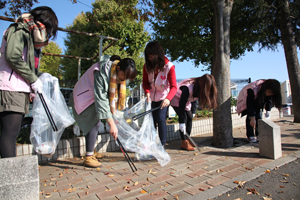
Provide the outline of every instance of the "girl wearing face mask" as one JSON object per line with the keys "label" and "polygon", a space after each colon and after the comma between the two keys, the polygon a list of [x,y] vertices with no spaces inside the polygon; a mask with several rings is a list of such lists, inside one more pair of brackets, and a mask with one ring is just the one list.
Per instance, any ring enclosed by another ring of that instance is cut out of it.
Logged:
{"label": "girl wearing face mask", "polygon": [[20,16],[15,23],[12,23],[4,33],[1,46],[0,61],[0,121],[1,125],[0,148],[0,152],[1,158],[15,157],[16,155],[15,149],[16,139],[19,133],[24,115],[29,113],[30,92],[42,92],[42,82],[37,78],[42,74],[39,70],[39,65],[41,57],[41,48],[49,43],[49,39],[55,39],[58,27],[58,23],[57,16],[51,8],[44,6],[33,8],[29,13],[25,13]]}

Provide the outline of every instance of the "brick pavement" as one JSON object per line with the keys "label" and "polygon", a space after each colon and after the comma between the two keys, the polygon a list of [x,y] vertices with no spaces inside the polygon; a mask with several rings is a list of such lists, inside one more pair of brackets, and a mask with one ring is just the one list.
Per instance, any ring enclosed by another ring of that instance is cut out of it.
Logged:
{"label": "brick pavement", "polygon": [[[248,143],[245,134],[245,128],[241,127],[233,130],[233,135],[235,139],[235,146],[227,149],[222,149],[214,148],[211,144],[212,138],[212,134],[203,135],[192,138],[201,146],[201,152],[195,151],[191,152],[179,150],[180,145],[180,141],[174,141],[167,144],[166,149],[171,157],[171,162],[162,168],[156,160],[139,162],[134,162],[139,171],[132,173],[130,168],[121,152],[109,152],[105,153],[106,157],[101,159],[102,167],[93,169],[84,167],[81,158],[67,160],[48,163],[40,166],[40,199],[105,199],[109,200],[114,199],[137,199],[141,200],[150,199],[209,199],[226,192],[237,186],[233,181],[246,181],[255,178],[263,173],[269,168],[279,166],[291,161],[295,157],[300,156],[300,124],[292,123],[293,118],[289,117],[285,117],[273,121],[281,127],[282,152],[283,157],[275,160],[259,157],[258,143]],[[133,158],[134,154],[128,153]]]}

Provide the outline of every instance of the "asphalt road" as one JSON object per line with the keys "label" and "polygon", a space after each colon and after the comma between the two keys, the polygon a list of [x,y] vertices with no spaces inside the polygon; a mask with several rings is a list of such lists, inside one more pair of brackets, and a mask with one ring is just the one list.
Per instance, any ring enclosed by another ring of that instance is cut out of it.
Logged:
{"label": "asphalt road", "polygon": [[238,189],[236,188],[214,199],[215,200],[254,200],[258,199],[271,200],[300,200],[300,158],[292,162],[286,164],[278,168],[272,169],[261,176],[245,183],[238,183],[241,185]]}

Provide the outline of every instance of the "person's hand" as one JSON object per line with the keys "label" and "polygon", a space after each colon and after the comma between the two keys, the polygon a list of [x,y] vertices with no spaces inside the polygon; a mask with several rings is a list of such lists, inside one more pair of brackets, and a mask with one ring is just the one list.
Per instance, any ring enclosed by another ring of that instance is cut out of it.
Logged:
{"label": "person's hand", "polygon": [[195,114],[193,114],[192,116],[194,119],[195,115]]}
{"label": "person's hand", "polygon": [[114,115],[115,111],[115,108],[112,106],[110,106],[111,113]]}
{"label": "person's hand", "polygon": [[147,103],[151,102],[150,101],[150,93],[146,93]]}
{"label": "person's hand", "polygon": [[118,130],[113,120],[110,120],[108,123],[110,127],[109,133],[113,136],[115,140],[117,139],[118,135]]}
{"label": "person's hand", "polygon": [[270,111],[266,111],[265,115],[265,119],[270,119]]}
{"label": "person's hand", "polygon": [[180,131],[184,133],[186,129],[186,127],[185,123],[180,123],[179,126]]}
{"label": "person's hand", "polygon": [[165,99],[162,101],[161,108],[161,109],[170,105],[170,100],[169,99]]}
{"label": "person's hand", "polygon": [[256,127],[256,121],[255,117],[252,117],[250,121],[250,125],[254,128]]}
{"label": "person's hand", "polygon": [[35,98],[35,94],[34,93],[30,93],[29,99],[30,97],[30,102],[32,102]]}
{"label": "person's hand", "polygon": [[31,83],[31,87],[34,91],[36,93],[42,93],[43,84],[42,83],[40,80],[41,79],[37,79],[35,82]]}

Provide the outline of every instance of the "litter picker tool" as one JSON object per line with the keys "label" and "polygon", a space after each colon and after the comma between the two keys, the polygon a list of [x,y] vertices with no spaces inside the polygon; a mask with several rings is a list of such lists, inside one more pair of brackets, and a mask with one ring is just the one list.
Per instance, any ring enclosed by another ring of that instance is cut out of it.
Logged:
{"label": "litter picker tool", "polygon": [[39,97],[40,97],[41,101],[46,113],[49,120],[54,131],[58,131],[58,129],[54,121],[52,116],[46,103],[42,93],[38,93]]}
{"label": "litter picker tool", "polygon": [[[133,172],[137,171],[137,169],[134,164],[130,157],[129,156],[127,152],[123,146],[118,138],[117,139],[117,143],[118,143],[120,148],[123,153],[123,154],[125,157],[129,165]],[[134,170],[133,168],[134,166]]]}
{"label": "litter picker tool", "polygon": [[189,134],[186,133],[186,130],[184,130],[184,135],[186,135],[189,141],[197,148],[200,153],[201,151],[201,150],[191,137],[190,138]]}
{"label": "litter picker tool", "polygon": [[161,106],[154,108],[150,110],[144,112],[136,115],[131,118],[134,120],[136,120],[141,117],[145,116],[145,115],[154,111],[161,108],[159,107]]}

